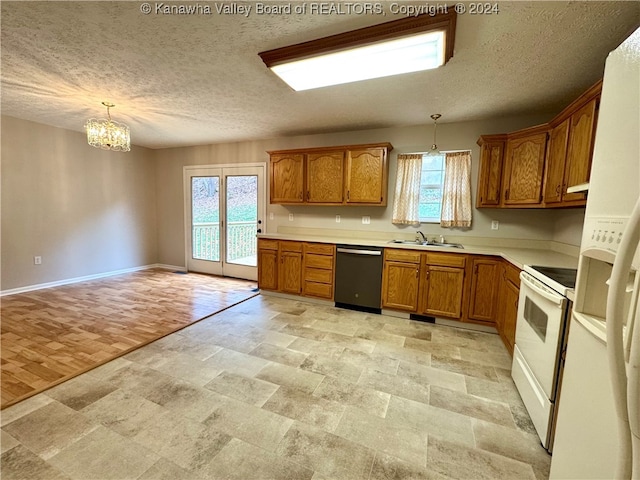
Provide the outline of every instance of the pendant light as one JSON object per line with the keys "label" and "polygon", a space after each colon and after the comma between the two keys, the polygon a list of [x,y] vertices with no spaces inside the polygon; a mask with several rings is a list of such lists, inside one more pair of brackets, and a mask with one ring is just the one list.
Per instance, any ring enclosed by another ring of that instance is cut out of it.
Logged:
{"label": "pendant light", "polygon": [[440,156],[441,154],[437,146],[436,139],[437,121],[441,116],[441,114],[433,114],[429,117],[434,120],[434,138],[433,143],[430,150],[427,153],[428,156]]}

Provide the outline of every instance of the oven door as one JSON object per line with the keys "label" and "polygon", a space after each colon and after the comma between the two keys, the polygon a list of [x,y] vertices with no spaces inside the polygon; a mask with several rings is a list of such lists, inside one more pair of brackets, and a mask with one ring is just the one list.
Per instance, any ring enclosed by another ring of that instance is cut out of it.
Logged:
{"label": "oven door", "polygon": [[515,343],[522,357],[547,397],[552,403],[555,399],[557,379],[561,342],[565,327],[567,303],[566,298],[523,271],[520,275],[521,284],[517,318],[516,335]]}

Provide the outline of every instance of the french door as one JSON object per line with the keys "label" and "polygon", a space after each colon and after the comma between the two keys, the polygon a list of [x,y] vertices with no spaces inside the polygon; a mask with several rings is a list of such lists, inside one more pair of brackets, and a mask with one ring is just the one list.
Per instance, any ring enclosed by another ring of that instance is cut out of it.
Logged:
{"label": "french door", "polygon": [[265,168],[263,164],[253,164],[249,166],[226,166],[184,167],[184,176],[186,235],[186,264],[189,271],[257,280],[257,233],[264,231],[265,207]]}

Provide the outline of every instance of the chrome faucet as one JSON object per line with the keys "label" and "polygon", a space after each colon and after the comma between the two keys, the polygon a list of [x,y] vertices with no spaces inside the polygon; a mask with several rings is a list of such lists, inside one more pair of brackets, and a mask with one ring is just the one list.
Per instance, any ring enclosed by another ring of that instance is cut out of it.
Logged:
{"label": "chrome faucet", "polygon": [[422,237],[423,241],[425,244],[428,243],[428,239],[426,237],[423,233],[424,232],[418,231],[415,233],[418,234]]}

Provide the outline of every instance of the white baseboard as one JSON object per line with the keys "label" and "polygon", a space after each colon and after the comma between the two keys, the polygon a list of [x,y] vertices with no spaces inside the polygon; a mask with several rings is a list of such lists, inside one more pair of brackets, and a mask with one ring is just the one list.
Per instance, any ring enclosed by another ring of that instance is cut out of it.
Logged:
{"label": "white baseboard", "polygon": [[156,268],[185,272],[187,271],[185,267],[181,266],[175,266],[163,264],[152,264],[142,266],[90,275],[80,277],[76,277],[57,281],[38,284],[0,291],[0,297],[10,295],[22,293],[48,288],[83,282],[118,275]]}

